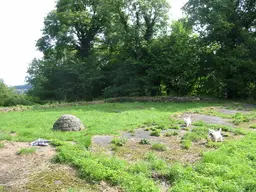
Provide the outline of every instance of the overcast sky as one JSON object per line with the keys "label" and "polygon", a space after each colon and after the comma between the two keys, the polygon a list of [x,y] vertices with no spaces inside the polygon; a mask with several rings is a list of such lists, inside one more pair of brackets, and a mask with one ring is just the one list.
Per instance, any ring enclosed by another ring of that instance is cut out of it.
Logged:
{"label": "overcast sky", "polygon": [[[32,59],[36,57],[38,58],[42,56],[40,52],[37,51],[35,46],[36,40],[41,37],[41,30],[43,26],[44,17],[54,8],[55,4],[55,0],[0,0],[0,22],[1,26],[0,35],[0,79],[3,79],[6,84],[11,86],[16,85],[21,85],[25,83],[25,79],[26,73],[28,66]],[[174,19],[181,17],[182,13],[180,9],[185,3],[188,0],[170,0],[172,8],[171,13],[171,18]]]}

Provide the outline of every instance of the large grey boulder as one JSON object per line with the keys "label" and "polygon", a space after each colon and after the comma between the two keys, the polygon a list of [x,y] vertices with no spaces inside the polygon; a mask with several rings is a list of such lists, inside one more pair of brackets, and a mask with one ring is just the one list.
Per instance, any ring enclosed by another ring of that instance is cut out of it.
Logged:
{"label": "large grey boulder", "polygon": [[71,115],[67,114],[69,115],[64,115],[62,116],[54,123],[53,128],[54,130],[69,131],[79,131],[85,128],[81,121],[80,120],[80,119],[72,115]]}

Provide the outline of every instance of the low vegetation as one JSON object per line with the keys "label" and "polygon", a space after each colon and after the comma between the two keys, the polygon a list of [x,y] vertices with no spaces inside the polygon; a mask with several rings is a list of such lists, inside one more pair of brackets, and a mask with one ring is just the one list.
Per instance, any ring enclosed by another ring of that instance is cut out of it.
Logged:
{"label": "low vegetation", "polygon": [[[55,162],[68,164],[76,167],[81,178],[93,183],[98,183],[103,180],[111,186],[117,186],[126,191],[160,191],[160,183],[164,183],[173,192],[231,191],[237,192],[244,191],[253,191],[256,185],[255,178],[256,141],[256,134],[242,127],[208,124],[202,121],[193,122],[193,127],[185,131],[179,115],[185,112],[197,111],[199,113],[206,113],[221,117],[221,114],[209,108],[211,106],[220,106],[220,104],[208,103],[161,103],[151,102],[143,103],[135,102],[133,103],[107,103],[49,108],[40,106],[21,112],[15,112],[1,113],[0,120],[0,140],[21,141],[30,142],[38,138],[44,138],[50,140],[52,145],[56,147],[58,152],[55,158]],[[126,148],[132,143],[125,138],[119,136],[121,130],[129,130],[128,133],[136,135],[138,126],[151,132],[162,133],[153,138],[160,142],[156,142],[149,139],[144,139],[134,142],[133,147],[141,147],[147,152],[135,159],[130,160],[117,155],[120,150],[125,154]],[[200,156],[199,161],[194,161],[193,164],[174,162],[168,159],[169,146],[168,141],[172,139],[178,139],[178,151],[183,151],[188,154],[192,154],[200,141],[205,148],[202,153],[199,148],[197,152]],[[78,116],[88,129],[78,132],[57,132],[51,130],[53,124],[61,115],[68,113]],[[111,143],[113,155],[87,150],[91,143],[91,137],[100,134],[111,134],[115,136]],[[208,137],[208,128],[216,130],[222,127],[225,137],[224,142],[212,142]],[[245,115],[249,120],[248,128],[256,112],[253,111],[247,114],[233,115],[224,115],[231,121],[237,118],[241,126]],[[18,153],[22,155],[35,153],[37,148],[23,148]],[[177,129],[164,130],[171,127],[177,127]],[[116,110],[123,111],[116,114]],[[236,140],[231,139],[237,135]],[[161,139],[166,139],[162,144]]]}
{"label": "low vegetation", "polygon": [[113,144],[117,146],[124,146],[126,144],[127,140],[125,137],[121,137],[119,138],[115,138],[110,142]]}
{"label": "low vegetation", "polygon": [[5,145],[3,145],[5,144],[0,142],[0,148],[4,148]]}
{"label": "low vegetation", "polygon": [[166,151],[167,149],[165,144],[159,143],[154,143],[151,148],[152,149],[158,151]]}
{"label": "low vegetation", "polygon": [[141,139],[139,143],[143,145],[148,145],[152,143],[147,139]]}
{"label": "low vegetation", "polygon": [[20,149],[17,153],[19,155],[27,155],[32,154],[36,152],[36,148],[34,147],[30,147],[32,148],[24,148]]}
{"label": "low vegetation", "polygon": [[249,126],[251,127],[249,128],[256,129],[256,124],[254,124]]}

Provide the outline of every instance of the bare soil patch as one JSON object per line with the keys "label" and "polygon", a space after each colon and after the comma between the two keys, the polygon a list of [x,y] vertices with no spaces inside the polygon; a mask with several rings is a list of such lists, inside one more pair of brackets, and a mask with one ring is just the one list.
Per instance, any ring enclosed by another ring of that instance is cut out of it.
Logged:
{"label": "bare soil patch", "polygon": [[30,148],[29,144],[25,142],[18,142],[2,141],[4,147],[0,149],[0,192],[26,192],[45,191],[43,192],[61,191],[65,192],[70,190],[92,192],[97,191],[101,191],[116,192],[117,190],[104,183],[97,184],[92,184],[86,183],[86,181],[79,178],[75,170],[72,168],[66,165],[52,163],[51,160],[54,156],[56,152],[54,148],[50,146],[41,147],[37,147],[36,153],[27,155],[18,155],[17,152],[22,148]]}

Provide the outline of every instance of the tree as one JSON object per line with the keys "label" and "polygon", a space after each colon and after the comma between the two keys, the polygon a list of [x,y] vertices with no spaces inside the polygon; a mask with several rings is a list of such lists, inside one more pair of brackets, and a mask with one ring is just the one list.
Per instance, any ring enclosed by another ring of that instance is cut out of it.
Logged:
{"label": "tree", "polygon": [[[152,90],[152,92],[148,90],[147,71],[150,66],[147,64],[149,47],[152,41],[165,33],[167,27],[168,11],[169,6],[165,0],[152,0],[148,1],[144,0],[140,0],[124,1],[116,0],[113,8],[113,24],[109,29],[105,35],[105,40],[104,45],[108,46],[109,54],[111,59],[109,61],[105,69],[112,71],[112,79],[109,80],[109,86],[104,91],[106,96],[143,95],[156,95],[155,91]],[[153,84],[159,84],[158,81]]]}
{"label": "tree", "polygon": [[205,52],[201,54],[201,62],[200,60],[202,79],[203,79],[201,87],[209,93],[228,98],[250,98],[256,91],[256,58],[254,52],[256,49],[256,40],[255,36],[256,30],[256,0],[227,0],[219,1],[197,0],[189,0],[183,9],[187,12],[190,22],[194,25],[194,29],[200,34],[201,40],[201,46],[204,47]]}
{"label": "tree", "polygon": [[53,52],[55,53],[59,53],[61,57],[65,56],[65,51],[75,51],[77,55],[83,58],[88,57],[93,47],[96,42],[96,38],[103,32],[106,25],[110,16],[107,10],[109,5],[108,1],[102,0],[58,0],[57,2],[56,9],[49,13],[44,22],[45,26],[43,30],[43,37],[38,40],[37,45],[39,50],[43,52],[45,56]]}
{"label": "tree", "polygon": [[[149,68],[148,73],[151,77],[152,80],[158,80],[159,84],[155,89],[158,89],[158,92],[166,92],[167,95],[186,95],[191,94],[198,79],[197,75],[199,67],[198,63],[199,59],[198,54],[200,49],[198,46],[199,37],[193,34],[192,28],[188,26],[185,20],[181,20],[173,23],[171,27],[171,34],[167,36],[158,39],[151,45],[150,50],[150,56],[148,62],[151,63],[152,68]],[[153,88],[155,87],[149,84],[149,88]]]}

